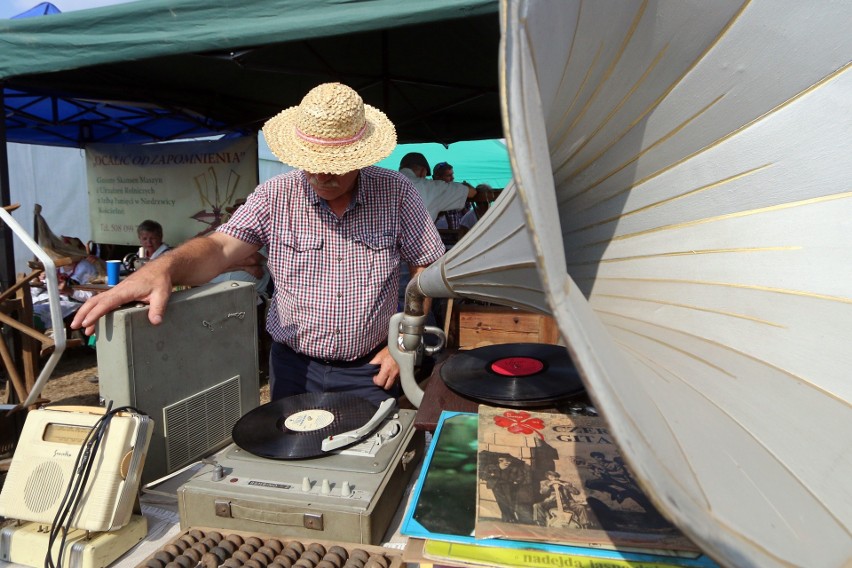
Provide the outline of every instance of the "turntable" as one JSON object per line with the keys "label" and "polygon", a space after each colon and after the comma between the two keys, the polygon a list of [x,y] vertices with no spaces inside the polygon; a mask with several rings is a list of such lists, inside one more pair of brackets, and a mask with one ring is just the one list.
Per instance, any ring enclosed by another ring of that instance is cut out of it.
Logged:
{"label": "turntable", "polygon": [[[414,429],[414,410],[397,410],[374,425],[361,426],[369,433],[359,442],[325,453],[321,448],[324,442],[328,447],[326,416],[335,423],[346,425],[351,423],[353,397],[326,393],[290,397],[261,406],[244,416],[234,429],[234,438],[240,445],[232,444],[205,461],[198,474],[178,489],[181,528],[201,526],[227,530],[257,531],[270,534],[371,544],[380,543],[397,509],[413,472],[423,453],[424,433]],[[319,426],[313,430],[303,428],[303,424],[317,419]]]}

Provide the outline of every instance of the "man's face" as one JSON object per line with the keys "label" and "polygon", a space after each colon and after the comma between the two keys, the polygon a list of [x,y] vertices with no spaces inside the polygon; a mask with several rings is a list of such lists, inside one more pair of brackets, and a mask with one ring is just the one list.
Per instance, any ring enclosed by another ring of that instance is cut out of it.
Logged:
{"label": "man's face", "polygon": [[443,170],[436,179],[440,179],[441,180],[449,183],[454,181],[454,170],[451,168]]}
{"label": "man's face", "polygon": [[319,197],[329,202],[337,200],[351,192],[354,188],[358,174],[358,170],[342,174],[314,174],[309,172],[305,172],[309,183]]}
{"label": "man's face", "polygon": [[498,458],[498,467],[501,469],[505,469],[509,467],[510,463],[508,459],[502,458]]}

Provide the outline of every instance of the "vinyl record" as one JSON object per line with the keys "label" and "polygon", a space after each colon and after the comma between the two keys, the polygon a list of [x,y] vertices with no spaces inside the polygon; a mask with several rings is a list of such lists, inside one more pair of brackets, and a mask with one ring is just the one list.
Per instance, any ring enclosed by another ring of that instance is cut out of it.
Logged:
{"label": "vinyl record", "polygon": [[464,397],[502,406],[521,407],[546,406],[580,394],[584,391],[584,386],[565,348],[561,346],[531,343],[514,343],[493,345],[460,352],[450,357],[443,365],[440,372],[442,378],[448,387]]}
{"label": "vinyl record", "polygon": [[306,393],[276,400],[258,407],[244,415],[234,426],[232,433],[234,444],[256,456],[273,459],[296,459],[314,457],[324,454],[321,448],[322,440],[330,435],[346,432],[363,426],[377,411],[377,407],[365,399],[342,393]]}

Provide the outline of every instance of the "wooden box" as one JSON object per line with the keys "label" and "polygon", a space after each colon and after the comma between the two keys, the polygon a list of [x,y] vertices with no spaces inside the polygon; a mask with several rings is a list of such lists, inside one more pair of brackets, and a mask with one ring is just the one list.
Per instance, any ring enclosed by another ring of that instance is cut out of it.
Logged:
{"label": "wooden box", "polygon": [[558,344],[559,336],[556,324],[551,316],[500,306],[488,306],[468,304],[457,304],[452,315],[457,333],[457,345],[461,350],[495,344],[512,343],[535,343]]}

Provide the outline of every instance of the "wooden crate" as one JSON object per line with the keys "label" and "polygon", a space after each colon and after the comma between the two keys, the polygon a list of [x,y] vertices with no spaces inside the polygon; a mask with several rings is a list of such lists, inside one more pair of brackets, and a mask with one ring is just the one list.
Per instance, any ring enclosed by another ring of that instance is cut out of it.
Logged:
{"label": "wooden crate", "polygon": [[457,346],[461,349],[467,349],[489,345],[508,343],[535,343],[558,344],[559,336],[556,324],[551,316],[500,306],[490,306],[457,304],[454,308],[452,316],[456,334],[450,334],[457,338]]}

